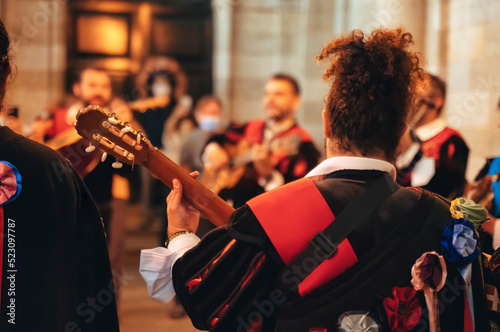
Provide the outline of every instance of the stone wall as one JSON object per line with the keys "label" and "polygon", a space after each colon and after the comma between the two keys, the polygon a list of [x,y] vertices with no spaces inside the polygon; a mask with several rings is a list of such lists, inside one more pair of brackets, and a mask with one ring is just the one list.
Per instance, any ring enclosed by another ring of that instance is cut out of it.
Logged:
{"label": "stone wall", "polygon": [[447,34],[447,54],[444,66],[445,77],[448,84],[447,112],[446,118],[450,125],[461,130],[471,150],[469,161],[469,177],[473,176],[484,162],[484,157],[500,155],[500,144],[499,113],[496,108],[500,95],[500,1],[486,0],[449,0],[449,22]]}
{"label": "stone wall", "polygon": [[422,53],[426,69],[444,79],[448,84],[447,108],[444,115],[449,124],[462,132],[471,150],[468,173],[468,179],[472,178],[487,156],[500,155],[500,133],[496,104],[500,95],[500,0],[254,0],[214,0],[215,43],[214,47],[216,60],[214,78],[215,93],[223,98],[232,120],[241,121],[264,116],[260,102],[265,82],[272,73],[284,71],[294,75],[299,79],[303,91],[301,108],[298,113],[298,120],[312,135],[320,147],[323,140],[320,112],[323,108],[323,98],[327,87],[322,81],[322,68],[316,64],[314,58],[321,50],[323,45],[334,37],[357,28],[367,31],[379,26],[403,26],[413,34],[415,41],[415,50]]}
{"label": "stone wall", "polygon": [[18,106],[22,118],[28,122],[44,110],[49,102],[58,101],[64,97],[64,78],[66,66],[66,0],[0,0],[0,16],[4,22],[12,40],[13,45],[11,51],[15,61],[14,78],[8,89],[7,100],[10,105]]}

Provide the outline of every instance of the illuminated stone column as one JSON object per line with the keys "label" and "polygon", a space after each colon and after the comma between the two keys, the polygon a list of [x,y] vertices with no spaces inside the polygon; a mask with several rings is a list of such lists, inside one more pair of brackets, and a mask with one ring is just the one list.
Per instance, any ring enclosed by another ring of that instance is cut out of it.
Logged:
{"label": "illuminated stone column", "polygon": [[27,124],[44,109],[49,102],[56,102],[62,100],[64,93],[64,81],[66,65],[66,0],[44,0],[40,1],[20,0],[2,0],[2,17],[12,38],[13,44],[12,51],[16,67],[13,83],[10,85],[7,99],[11,105],[18,106],[23,119]]}
{"label": "illuminated stone column", "polygon": [[500,37],[498,33],[500,26],[498,18],[500,14],[500,0],[478,1],[448,0],[449,4],[449,34],[447,42],[448,48],[446,63],[445,76],[448,86],[447,106],[445,115],[449,125],[460,130],[470,148],[469,163],[467,174],[470,181],[484,163],[486,157],[500,155],[500,129],[498,128],[499,116],[497,105],[500,95]]}
{"label": "illuminated stone column", "polygon": [[233,50],[233,27],[233,13],[235,6],[238,6],[240,0],[212,0],[213,20],[214,37],[213,46],[213,91],[214,95],[221,99],[224,107],[224,118],[229,122],[230,116],[230,111],[232,104]]}

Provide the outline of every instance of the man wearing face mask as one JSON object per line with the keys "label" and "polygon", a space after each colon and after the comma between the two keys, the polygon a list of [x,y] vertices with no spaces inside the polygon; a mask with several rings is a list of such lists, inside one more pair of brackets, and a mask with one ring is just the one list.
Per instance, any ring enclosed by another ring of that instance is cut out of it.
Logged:
{"label": "man wearing face mask", "polygon": [[174,92],[176,85],[175,79],[172,74],[166,71],[161,70],[149,73],[148,79],[146,80],[145,87],[149,97],[155,98],[159,100],[165,100],[163,105],[158,104],[154,107],[149,108],[143,113],[136,115],[139,121],[143,127],[148,137],[148,138],[155,147],[162,148],[162,137],[164,129],[164,125],[167,120],[172,114],[177,103]]}
{"label": "man wearing face mask", "polygon": [[454,129],[447,127],[441,116],[445,101],[446,91],[446,84],[436,76],[427,74],[417,92],[417,111],[414,122],[414,128],[410,128],[409,136],[413,142],[412,147],[398,157],[396,164],[398,168],[398,182],[404,186],[422,187],[450,199],[462,196],[466,185],[465,173],[468,159],[469,150],[460,133]]}
{"label": "man wearing face mask", "polygon": [[[178,101],[175,93],[177,85],[175,75],[156,62],[152,65],[146,65],[143,73],[139,74],[136,82],[138,86],[144,89],[145,95],[145,100],[159,100],[161,103],[156,103],[139,112],[134,112],[134,117],[139,121],[152,145],[165,152],[169,155],[174,147],[163,143],[169,140],[164,138],[174,133],[164,129],[168,127],[174,128],[169,123],[175,123],[179,117],[185,114],[185,109]],[[168,188],[160,181],[152,176],[148,170],[141,167],[142,189],[142,215],[143,221],[140,227],[142,229],[148,229],[158,219],[163,221],[166,217],[165,210],[164,201],[157,197],[164,197],[168,192]]]}
{"label": "man wearing face mask", "polygon": [[[223,138],[214,139],[208,144],[204,154],[208,160],[219,168],[239,162],[247,157],[249,161],[241,178],[234,186],[225,188],[221,193],[221,197],[232,200],[235,207],[241,206],[249,199],[261,193],[303,177],[309,171],[318,163],[319,153],[308,133],[296,123],[295,113],[300,105],[300,88],[295,78],[286,74],[274,74],[265,85],[262,103],[267,116],[265,120],[254,120],[242,126],[232,125],[226,132]],[[245,144],[249,147],[249,151],[233,156],[221,147],[229,143],[240,147]]]}

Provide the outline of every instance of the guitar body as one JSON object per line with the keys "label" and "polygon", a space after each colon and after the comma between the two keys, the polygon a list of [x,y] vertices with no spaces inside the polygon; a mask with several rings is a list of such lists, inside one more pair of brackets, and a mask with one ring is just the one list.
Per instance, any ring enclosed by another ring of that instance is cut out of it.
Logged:
{"label": "guitar body", "polygon": [[[249,141],[245,139],[242,139],[235,143],[224,143],[219,152],[227,155],[227,162],[221,165],[210,161],[211,157],[210,155],[208,156],[209,160],[208,165],[204,167],[203,177],[201,182],[212,191],[217,194],[224,189],[230,189],[234,188],[245,174],[246,170],[246,164],[251,161],[251,145]],[[218,159],[216,155],[214,159]]]}
{"label": "guitar body", "polygon": [[[208,165],[204,169],[202,182],[215,193],[218,193],[225,189],[232,189],[236,187],[241,191],[245,191],[250,190],[258,184],[258,175],[255,169],[248,165],[253,162],[252,153],[252,142],[246,138],[242,138],[234,143],[227,142],[223,144],[221,148],[227,156],[229,161],[222,165],[210,161],[210,155]],[[300,135],[293,134],[281,137],[277,137],[273,139],[268,143],[269,157],[272,162],[273,168],[276,168],[280,162],[287,158],[298,154],[302,139]]]}

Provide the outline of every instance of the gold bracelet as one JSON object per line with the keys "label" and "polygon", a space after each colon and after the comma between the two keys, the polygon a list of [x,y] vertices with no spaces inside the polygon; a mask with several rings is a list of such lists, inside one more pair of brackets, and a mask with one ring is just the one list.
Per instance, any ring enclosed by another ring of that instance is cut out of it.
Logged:
{"label": "gold bracelet", "polygon": [[174,233],[169,237],[165,243],[165,247],[169,248],[168,247],[169,243],[175,238],[181,235],[186,234],[193,234],[192,232],[188,231],[181,231]]}

